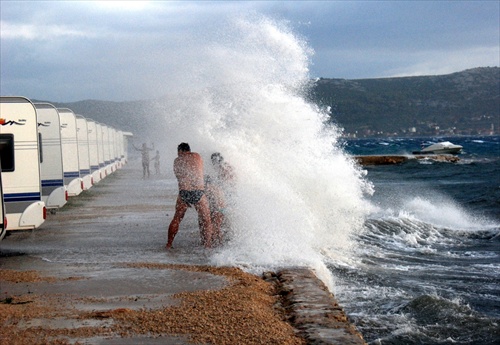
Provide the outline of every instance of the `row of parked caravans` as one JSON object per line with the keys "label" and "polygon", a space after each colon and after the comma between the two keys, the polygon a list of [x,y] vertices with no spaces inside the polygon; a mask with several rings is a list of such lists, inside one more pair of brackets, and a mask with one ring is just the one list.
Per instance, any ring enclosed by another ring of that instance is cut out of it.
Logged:
{"label": "row of parked caravans", "polygon": [[0,199],[2,204],[0,208],[0,241],[8,230],[26,230],[38,228],[45,221],[47,209],[54,210],[65,205],[69,196],[75,196],[88,189],[127,162],[127,138],[133,135],[128,132],[123,132],[73,113],[70,109],[58,109],[48,103],[32,103],[29,99],[22,97],[0,97]]}

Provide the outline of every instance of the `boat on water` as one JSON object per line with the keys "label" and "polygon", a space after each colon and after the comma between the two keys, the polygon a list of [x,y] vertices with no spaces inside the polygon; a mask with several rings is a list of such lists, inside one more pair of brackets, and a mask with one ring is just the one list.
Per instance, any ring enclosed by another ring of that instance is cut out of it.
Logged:
{"label": "boat on water", "polygon": [[457,145],[452,143],[448,141],[442,141],[444,142],[435,143],[423,148],[419,151],[414,151],[413,154],[455,154],[459,153],[462,149],[463,148],[461,145]]}

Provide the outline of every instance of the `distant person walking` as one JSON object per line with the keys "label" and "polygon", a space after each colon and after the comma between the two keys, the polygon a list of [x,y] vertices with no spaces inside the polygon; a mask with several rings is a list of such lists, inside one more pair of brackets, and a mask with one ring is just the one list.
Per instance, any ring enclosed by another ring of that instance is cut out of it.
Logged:
{"label": "distant person walking", "polygon": [[152,158],[151,161],[154,161],[155,175],[159,175],[160,173],[160,155],[158,150],[157,149],[155,157]]}
{"label": "distant person walking", "polygon": [[168,241],[165,248],[170,249],[177,233],[182,220],[188,207],[194,206],[198,214],[198,221],[203,245],[208,248],[212,246],[212,228],[208,198],[205,194],[204,179],[204,170],[203,161],[201,157],[197,152],[192,152],[188,143],[182,143],[178,145],[178,157],[174,160],[173,169],[178,182],[179,192],[176,203],[174,216],[168,228]]}
{"label": "distant person walking", "polygon": [[150,171],[149,166],[150,164],[149,151],[151,151],[155,148],[153,144],[153,148],[148,148],[146,144],[147,143],[143,143],[141,148],[137,148],[134,144],[133,146],[136,150],[141,152],[142,160],[143,174],[143,178],[145,178],[147,173],[147,175],[148,179],[150,176]]}

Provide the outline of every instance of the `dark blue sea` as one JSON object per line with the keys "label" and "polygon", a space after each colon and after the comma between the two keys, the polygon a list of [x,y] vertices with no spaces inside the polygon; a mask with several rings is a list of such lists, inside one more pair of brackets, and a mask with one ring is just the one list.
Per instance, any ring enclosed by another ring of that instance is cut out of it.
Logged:
{"label": "dark blue sea", "polygon": [[500,344],[500,136],[483,137],[364,139],[345,141],[345,151],[354,155],[410,154],[424,144],[446,140],[464,146],[458,163],[436,162],[431,160],[411,161],[400,165],[366,166],[366,178],[372,182],[375,190],[371,201],[379,208],[365,222],[364,231],[356,236],[357,247],[353,251],[353,264],[330,264],[329,268],[338,280],[335,295],[342,303],[347,313],[370,344]]}

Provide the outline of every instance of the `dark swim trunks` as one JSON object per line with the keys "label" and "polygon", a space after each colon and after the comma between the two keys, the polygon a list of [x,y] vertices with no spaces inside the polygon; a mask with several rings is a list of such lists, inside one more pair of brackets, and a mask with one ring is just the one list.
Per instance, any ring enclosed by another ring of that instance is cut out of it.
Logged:
{"label": "dark swim trunks", "polygon": [[204,190],[181,190],[180,192],[179,190],[179,195],[182,201],[186,203],[188,206],[197,204],[200,200],[201,198],[204,194]]}

